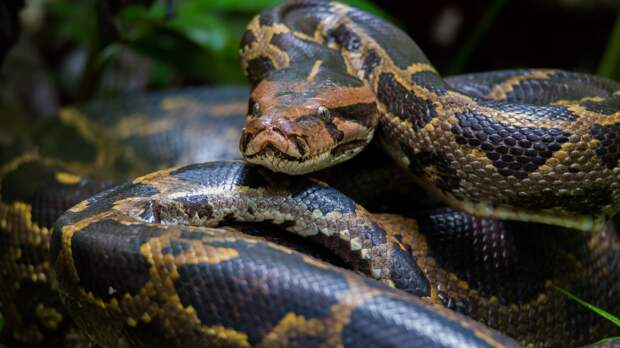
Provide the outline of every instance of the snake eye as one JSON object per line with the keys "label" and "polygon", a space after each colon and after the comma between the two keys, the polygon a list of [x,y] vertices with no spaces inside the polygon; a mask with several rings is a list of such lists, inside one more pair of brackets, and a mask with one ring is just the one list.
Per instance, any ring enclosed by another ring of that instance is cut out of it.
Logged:
{"label": "snake eye", "polygon": [[323,106],[319,106],[318,111],[318,116],[323,120],[329,120],[331,115],[329,109]]}
{"label": "snake eye", "polygon": [[255,116],[259,116],[260,112],[260,104],[258,102],[254,102],[252,106],[252,114]]}

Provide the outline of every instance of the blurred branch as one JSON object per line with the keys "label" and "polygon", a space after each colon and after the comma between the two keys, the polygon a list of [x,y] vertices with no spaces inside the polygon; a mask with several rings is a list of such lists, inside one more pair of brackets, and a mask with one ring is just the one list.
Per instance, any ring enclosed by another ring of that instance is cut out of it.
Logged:
{"label": "blurred branch", "polygon": [[499,16],[509,4],[510,0],[495,0],[487,9],[480,20],[478,24],[468,36],[459,50],[456,56],[450,64],[447,70],[447,75],[451,75],[463,73],[467,65],[473,57],[474,53],[478,48],[481,42],[487,35],[493,24]]}
{"label": "blurred branch", "polygon": [[605,77],[613,79],[620,80],[620,11],[619,9],[615,23],[609,36],[608,44],[598,68],[598,74]]}

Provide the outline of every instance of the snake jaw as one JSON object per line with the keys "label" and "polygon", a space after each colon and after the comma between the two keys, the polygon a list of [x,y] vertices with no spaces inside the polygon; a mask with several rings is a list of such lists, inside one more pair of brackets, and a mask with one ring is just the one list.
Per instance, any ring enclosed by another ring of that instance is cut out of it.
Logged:
{"label": "snake jaw", "polygon": [[374,96],[368,87],[351,82],[352,86],[338,85],[331,80],[323,81],[275,81],[265,80],[258,84],[250,96],[250,106],[240,143],[240,149],[246,161],[264,166],[274,171],[295,175],[304,174],[331,166],[351,158],[361,151],[371,140],[378,122],[379,116]]}

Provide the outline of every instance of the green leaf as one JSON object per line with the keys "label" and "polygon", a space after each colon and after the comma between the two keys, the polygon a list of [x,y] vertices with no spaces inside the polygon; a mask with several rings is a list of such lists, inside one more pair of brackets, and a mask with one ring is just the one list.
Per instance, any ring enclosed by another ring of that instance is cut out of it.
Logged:
{"label": "green leaf", "polygon": [[555,289],[571,299],[575,301],[593,311],[611,322],[616,326],[620,327],[620,320],[619,318],[604,310],[588,303],[585,301],[574,295],[565,289],[556,286]]}
{"label": "green leaf", "polygon": [[594,343],[596,345],[606,344],[609,343],[617,341],[620,342],[620,336],[615,336],[617,337],[610,337],[602,339]]}
{"label": "green leaf", "polygon": [[2,313],[0,313],[0,333],[1,333],[4,327],[4,319],[2,315]]}
{"label": "green leaf", "polygon": [[48,26],[56,31],[59,37],[78,42],[83,45],[92,45],[98,39],[96,22],[95,2],[92,0],[87,0],[83,1],[75,1],[69,2],[57,1],[49,2],[47,9],[52,24]]}

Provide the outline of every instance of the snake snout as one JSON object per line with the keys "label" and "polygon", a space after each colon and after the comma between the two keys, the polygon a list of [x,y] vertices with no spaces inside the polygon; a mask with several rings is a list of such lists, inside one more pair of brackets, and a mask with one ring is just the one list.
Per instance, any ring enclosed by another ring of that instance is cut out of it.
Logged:
{"label": "snake snout", "polygon": [[290,121],[283,119],[272,120],[264,118],[259,118],[247,121],[240,142],[240,149],[244,157],[265,156],[285,157],[287,159],[303,157],[307,151],[307,146],[296,126]]}

